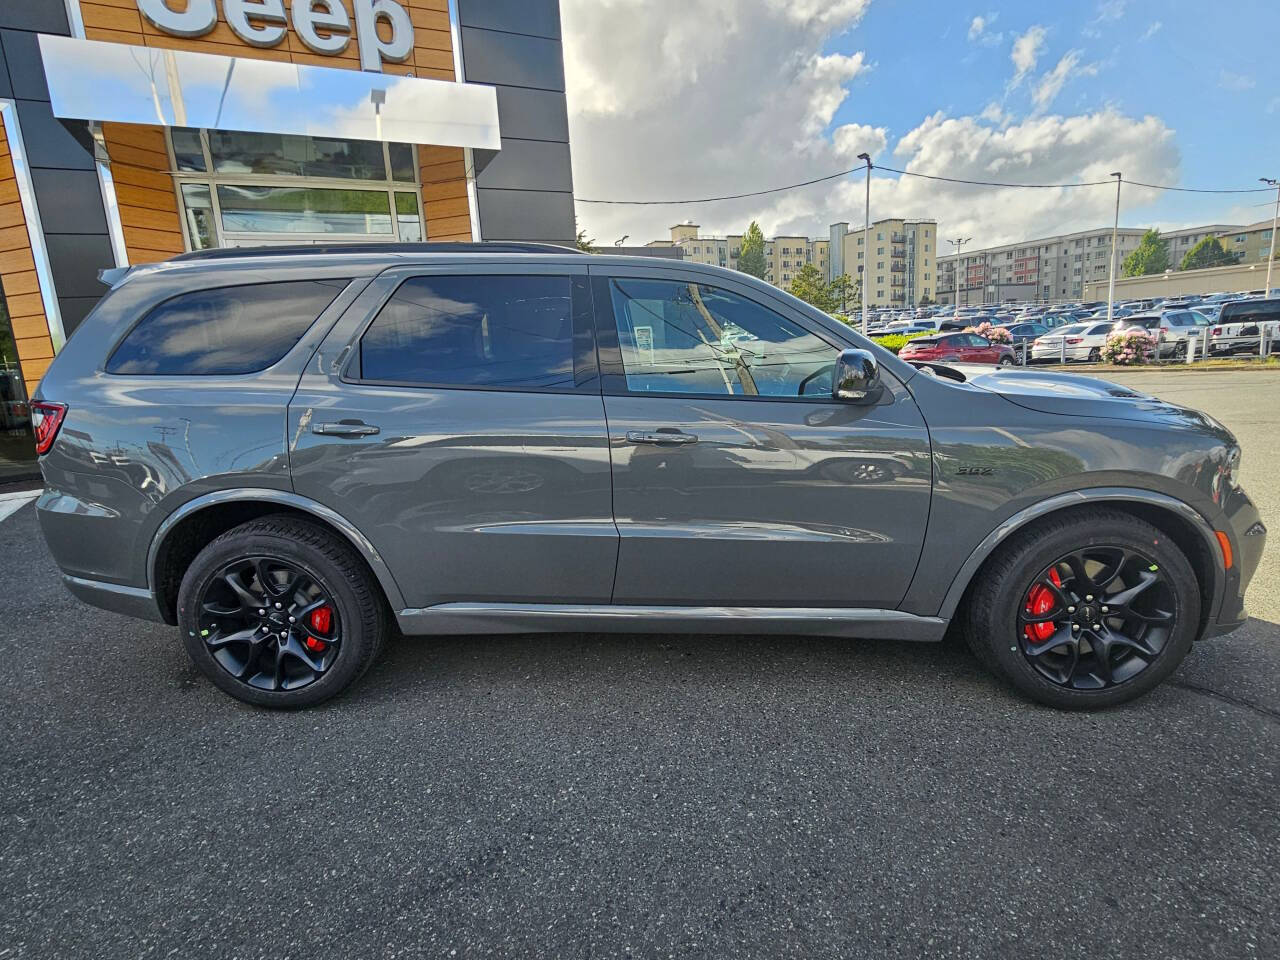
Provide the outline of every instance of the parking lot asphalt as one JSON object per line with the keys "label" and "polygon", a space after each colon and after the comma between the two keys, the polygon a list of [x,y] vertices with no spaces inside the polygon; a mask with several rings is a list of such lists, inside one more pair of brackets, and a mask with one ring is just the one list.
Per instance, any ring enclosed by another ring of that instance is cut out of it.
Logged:
{"label": "parking lot asphalt", "polygon": [[[1233,635],[1199,645],[1173,679],[1140,702],[1101,714],[1064,714],[1030,705],[986,675],[960,646],[797,638],[569,636],[398,640],[351,694],[313,711],[274,714],[234,704],[192,670],[173,631],[80,607],[62,591],[28,505],[0,524],[4,588],[0,593],[0,692],[4,705],[0,776],[0,960],[34,957],[1054,957],[1265,958],[1280,955],[1280,631],[1274,611]],[[1280,381],[1220,385],[1198,373],[1148,387],[1162,397],[1194,396],[1245,440],[1245,479],[1275,529],[1274,451],[1261,450],[1277,419],[1251,424]]]}

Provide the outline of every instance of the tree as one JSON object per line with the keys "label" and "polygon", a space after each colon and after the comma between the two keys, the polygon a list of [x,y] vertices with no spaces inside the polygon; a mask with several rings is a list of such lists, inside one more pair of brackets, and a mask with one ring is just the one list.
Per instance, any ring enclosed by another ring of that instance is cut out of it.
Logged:
{"label": "tree", "polygon": [[1237,261],[1237,256],[1224,248],[1220,240],[1215,236],[1207,236],[1199,242],[1183,257],[1179,269],[1184,270],[1201,269],[1211,267],[1234,265]]}
{"label": "tree", "polygon": [[1130,277],[1157,274],[1168,270],[1171,265],[1167,242],[1161,238],[1158,230],[1151,229],[1144,234],[1138,248],[1125,257],[1122,268],[1123,276]]}
{"label": "tree", "polygon": [[763,234],[757,222],[753,220],[748,227],[743,236],[738,257],[737,270],[763,280],[766,276],[765,241]]}
{"label": "tree", "polygon": [[847,313],[850,308],[860,304],[859,291],[859,285],[846,273],[832,280],[829,286],[831,296],[832,308],[829,312],[838,313]]}
{"label": "tree", "polygon": [[825,312],[834,312],[838,304],[833,305],[831,289],[816,266],[811,263],[805,263],[791,280],[789,293]]}
{"label": "tree", "polygon": [[925,295],[920,298],[917,305],[921,307],[925,307],[933,305],[934,301],[927,295]]}
{"label": "tree", "polygon": [[598,253],[598,249],[594,245],[594,238],[587,239],[586,235],[587,231],[584,229],[577,230],[575,245],[580,251],[593,254]]}

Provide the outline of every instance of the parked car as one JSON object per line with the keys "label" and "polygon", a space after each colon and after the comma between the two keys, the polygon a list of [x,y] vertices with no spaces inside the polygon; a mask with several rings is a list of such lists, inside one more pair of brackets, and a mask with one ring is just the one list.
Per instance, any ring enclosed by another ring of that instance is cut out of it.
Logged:
{"label": "parked car", "polygon": [[[1170,676],[1198,638],[1229,632],[1245,621],[1244,592],[1264,550],[1265,527],[1237,479],[1240,450],[1232,434],[1210,417],[1089,378],[1000,369],[969,378],[952,366],[906,363],[810,305],[742,273],[705,265],[582,253],[536,244],[403,244],[214,250],[110,274],[113,284],[52,362],[30,404],[44,489],[36,510],[51,553],[73,594],[106,610],[173,624],[196,668],[228,695],[268,708],[324,702],[365,674],[394,624],[403,635],[559,631],[779,632],[939,641],[953,621],[985,664],[1025,694],[1055,707],[1096,708],[1132,700]],[[60,697],[93,686],[103,657],[137,657],[97,638],[84,617],[86,656]]]}
{"label": "parked car", "polygon": [[1005,327],[1012,337],[1014,346],[1019,349],[1023,343],[1031,342],[1049,332],[1049,328],[1044,324],[1036,322],[1013,323]]}
{"label": "parked car", "polygon": [[927,361],[1009,365],[1017,364],[1017,356],[1010,345],[995,343],[977,334],[961,332],[943,335],[917,338],[904,345],[898,354],[901,358],[916,361]]}
{"label": "parked car", "polygon": [[1211,355],[1258,353],[1264,331],[1268,342],[1268,353],[1274,349],[1271,345],[1280,335],[1280,298],[1229,301],[1223,305],[1216,322],[1212,328],[1209,348]]}
{"label": "parked car", "polygon": [[1060,360],[1098,362],[1101,358],[1101,352],[1113,328],[1112,324],[1105,321],[1099,323],[1093,322],[1056,328],[1034,340],[1031,347],[1031,362],[1052,362]]}
{"label": "parked car", "polygon": [[1199,343],[1212,322],[1197,311],[1187,308],[1181,309],[1167,309],[1162,311],[1158,330],[1158,350],[1161,357],[1185,358],[1187,354],[1189,341],[1195,337]]}

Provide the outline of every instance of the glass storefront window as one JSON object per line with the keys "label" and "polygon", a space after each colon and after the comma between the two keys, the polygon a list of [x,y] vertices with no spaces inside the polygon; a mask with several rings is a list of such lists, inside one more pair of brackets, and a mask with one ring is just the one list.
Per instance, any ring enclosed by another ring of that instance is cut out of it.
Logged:
{"label": "glass storefront window", "polygon": [[416,152],[413,147],[407,144],[391,143],[388,148],[391,170],[391,180],[405,182],[414,182],[417,178],[417,173],[415,160]]}
{"label": "glass storefront window", "polygon": [[0,288],[0,484],[37,477],[38,472],[28,399],[20,368],[18,355],[3,290]]}
{"label": "glass storefront window", "polygon": [[173,128],[172,133],[172,144],[175,162],[177,170],[185,172],[206,172],[207,167],[199,130],[187,128]]}
{"label": "glass storefront window", "polygon": [[[214,172],[224,175],[246,174],[294,176],[373,181],[389,180],[387,162],[382,143],[376,142],[268,134],[209,131],[209,144]],[[408,179],[414,179],[410,169]]]}
{"label": "glass storefront window", "polygon": [[193,250],[204,250],[216,246],[216,236],[214,226],[214,213],[211,200],[211,192],[208,184],[186,183],[182,185],[182,196],[186,213],[188,231]]}
{"label": "glass storefront window", "polygon": [[244,186],[218,185],[217,192],[224,233],[333,234],[393,236],[389,195],[383,191],[354,190],[285,186]]}
{"label": "glass storefront window", "polygon": [[403,242],[419,242],[423,240],[422,222],[419,214],[417,196],[411,193],[398,192],[395,196],[397,219],[399,231],[399,239]]}

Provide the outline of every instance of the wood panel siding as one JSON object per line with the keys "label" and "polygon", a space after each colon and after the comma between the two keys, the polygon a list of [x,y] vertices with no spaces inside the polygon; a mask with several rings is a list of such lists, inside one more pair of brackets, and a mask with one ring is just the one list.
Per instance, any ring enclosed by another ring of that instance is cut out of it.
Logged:
{"label": "wood panel siding", "polygon": [[[163,128],[104,123],[108,151],[115,181],[130,264],[166,259],[184,249],[182,229]],[[318,55],[305,46],[292,29],[292,0],[285,0],[290,16],[290,27],[283,42],[269,49],[244,43],[227,25],[219,4],[219,23],[210,33],[198,38],[179,38],[161,32],[140,15],[136,0],[81,0],[80,8],[87,39],[340,68],[359,69],[358,38],[351,0],[341,0],[351,21],[351,40],[342,55]],[[426,237],[433,240],[471,240],[463,150],[458,148],[419,147]],[[447,0],[397,0],[407,10],[414,25],[414,50],[403,64],[383,63],[384,73],[455,81],[454,58]]]}
{"label": "wood panel siding", "polygon": [[9,147],[7,132],[0,123],[0,277],[22,374],[28,393],[33,392],[53,359],[54,352],[26,222]]}

